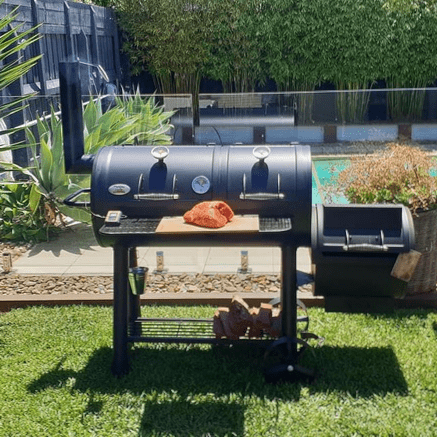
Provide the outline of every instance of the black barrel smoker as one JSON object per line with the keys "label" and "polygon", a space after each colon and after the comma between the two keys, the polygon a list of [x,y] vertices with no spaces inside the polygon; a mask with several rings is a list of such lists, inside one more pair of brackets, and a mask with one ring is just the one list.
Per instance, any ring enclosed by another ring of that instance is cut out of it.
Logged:
{"label": "black barrel smoker", "polygon": [[[226,343],[232,340],[216,339],[212,329],[212,320],[184,320],[148,319],[140,316],[139,297],[133,294],[128,279],[129,269],[136,266],[136,247],[157,243],[162,246],[215,245],[280,246],[282,253],[282,331],[279,339],[262,337],[254,341],[268,342],[270,348],[282,351],[280,362],[265,371],[267,378],[308,376],[308,372],[298,365],[299,354],[307,346],[301,338],[297,339],[296,248],[311,245],[311,195],[312,181],[310,148],[306,146],[156,146],[106,146],[94,156],[84,156],[82,109],[78,63],[60,63],[60,80],[66,171],[72,173],[91,173],[91,188],[78,191],[65,200],[66,204],[74,206],[90,206],[94,231],[100,245],[113,247],[114,265],[113,339],[114,353],[112,371],[115,376],[128,372],[128,344],[135,342],[212,343]],[[258,226],[254,229],[231,232],[206,232],[201,228],[191,233],[159,232],[159,227],[165,217],[179,217],[198,203],[207,200],[224,200],[239,217],[256,216]],[[76,201],[80,194],[90,192],[90,202]],[[239,338],[238,342],[250,342],[249,338]]]}

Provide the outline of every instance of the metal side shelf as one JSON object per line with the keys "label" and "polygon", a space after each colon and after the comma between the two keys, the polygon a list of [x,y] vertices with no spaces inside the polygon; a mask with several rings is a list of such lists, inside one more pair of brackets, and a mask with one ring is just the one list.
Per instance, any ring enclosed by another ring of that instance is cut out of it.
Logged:
{"label": "metal side shelf", "polygon": [[249,338],[247,335],[236,340],[224,339],[217,339],[213,331],[213,319],[175,319],[141,318],[136,319],[129,327],[129,331],[128,342],[134,342],[157,343],[188,343],[211,344],[234,344],[240,342],[245,344],[254,343],[258,344],[263,343],[268,344],[275,339],[267,335],[257,338]]}

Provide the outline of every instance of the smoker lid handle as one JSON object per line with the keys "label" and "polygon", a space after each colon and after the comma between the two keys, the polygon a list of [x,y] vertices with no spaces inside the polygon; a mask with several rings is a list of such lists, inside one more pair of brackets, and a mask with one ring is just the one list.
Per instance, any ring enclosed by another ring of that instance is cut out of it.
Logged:
{"label": "smoker lid handle", "polygon": [[64,204],[71,207],[90,207],[90,202],[78,202],[73,200],[83,193],[90,193],[92,189],[88,188],[83,188],[79,190],[66,197],[63,201]]}

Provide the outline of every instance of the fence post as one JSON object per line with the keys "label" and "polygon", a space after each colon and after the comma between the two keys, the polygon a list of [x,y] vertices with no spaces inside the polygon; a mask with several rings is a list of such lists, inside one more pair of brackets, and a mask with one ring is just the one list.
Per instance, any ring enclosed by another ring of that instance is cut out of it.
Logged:
{"label": "fence post", "polygon": [[71,61],[76,58],[75,53],[74,41],[73,36],[71,22],[71,11],[70,6],[69,6],[67,1],[64,1],[64,14],[65,24],[66,46],[66,51],[68,55],[68,60]]}
{"label": "fence post", "polygon": [[[48,78],[47,71],[47,56],[43,56],[37,64],[36,68],[37,68],[39,77],[41,94],[46,96],[47,92],[47,82]],[[40,16],[38,1],[36,0],[32,0],[31,3],[32,16],[33,26],[36,26],[42,23],[43,21]],[[35,44],[38,53],[36,54],[40,55],[44,54],[43,45],[43,40],[41,37]],[[41,35],[40,27],[35,32]]]}
{"label": "fence post", "polygon": [[116,77],[116,81],[121,82],[122,77],[121,76],[120,53],[119,40],[119,37],[118,28],[116,23],[114,11],[110,11],[111,16],[112,28],[112,33],[114,45],[114,64]]}

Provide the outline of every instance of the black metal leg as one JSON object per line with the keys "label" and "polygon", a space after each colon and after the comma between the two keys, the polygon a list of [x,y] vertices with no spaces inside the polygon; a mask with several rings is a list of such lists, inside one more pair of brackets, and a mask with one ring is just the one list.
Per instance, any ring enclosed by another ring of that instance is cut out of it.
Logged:
{"label": "black metal leg", "polygon": [[[297,278],[296,247],[285,245],[281,247],[282,253],[282,288],[281,292],[282,314],[282,336],[271,344],[267,350],[264,359],[264,375],[267,382],[294,381],[304,378],[309,379],[313,376],[313,371],[306,369],[298,364],[299,355],[307,345],[303,340],[297,338]],[[299,351],[298,346],[303,346]]]}
{"label": "black metal leg", "polygon": [[[131,326],[132,331],[132,335],[140,335],[141,331],[140,326],[141,325],[135,324],[135,320],[140,316],[140,295],[134,295],[130,289],[129,285],[128,302],[128,312],[129,326]],[[130,247],[129,250],[129,267],[138,267],[137,249],[136,247]]]}
{"label": "black metal leg", "polygon": [[114,259],[114,284],[113,319],[113,360],[111,369],[114,376],[121,376],[129,371],[128,357],[128,343],[127,339],[128,333],[128,301],[127,297],[128,293],[128,248],[121,245],[115,245],[113,249]]}
{"label": "black metal leg", "polygon": [[296,247],[286,245],[281,247],[282,255],[282,287],[281,291],[282,313],[282,335],[291,338],[297,338],[297,275],[296,252]]}

